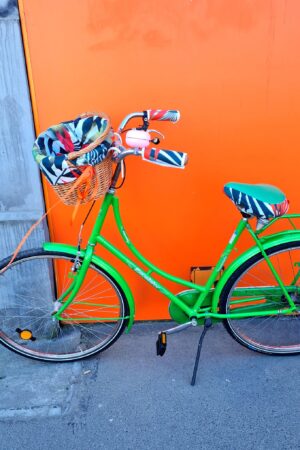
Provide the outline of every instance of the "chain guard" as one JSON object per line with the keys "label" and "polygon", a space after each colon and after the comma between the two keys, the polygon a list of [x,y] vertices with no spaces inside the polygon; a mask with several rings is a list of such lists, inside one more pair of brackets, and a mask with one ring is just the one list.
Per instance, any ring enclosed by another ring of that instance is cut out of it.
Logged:
{"label": "chain guard", "polygon": [[[174,302],[170,302],[169,307],[169,313],[171,317],[175,322],[179,324],[183,324],[189,321],[190,319]],[[191,289],[192,290],[186,290],[179,293],[176,296],[188,306],[190,307],[194,305],[196,301],[199,296],[199,291]],[[207,307],[211,306],[212,302],[213,290],[208,295],[204,302],[203,301],[202,307]],[[205,318],[200,318],[202,319],[198,319],[198,324],[203,326]]]}

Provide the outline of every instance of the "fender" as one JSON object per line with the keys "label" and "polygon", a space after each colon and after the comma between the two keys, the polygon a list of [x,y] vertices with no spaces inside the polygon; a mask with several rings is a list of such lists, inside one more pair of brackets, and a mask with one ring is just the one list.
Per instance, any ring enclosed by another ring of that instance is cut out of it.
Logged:
{"label": "fender", "polygon": [[[212,302],[212,312],[217,314],[219,300],[221,293],[225,285],[230,277],[244,262],[260,252],[257,246],[253,246],[242,254],[235,260],[233,261],[225,271],[218,283],[214,292]],[[260,242],[262,243],[264,249],[266,250],[274,246],[288,242],[300,241],[300,230],[290,230],[266,236],[260,238]]]}
{"label": "fender", "polygon": [[[111,276],[117,283],[123,291],[128,301],[129,307],[129,313],[130,317],[127,326],[126,333],[128,333],[133,325],[135,312],[135,306],[133,296],[131,291],[127,283],[123,277],[107,262],[101,258],[94,254],[92,258],[92,263],[101,268]],[[49,242],[43,243],[43,249],[46,251],[52,251],[63,252],[68,253],[75,256],[77,255],[77,248],[73,246],[65,244]],[[81,249],[80,256],[84,258],[85,251]]]}

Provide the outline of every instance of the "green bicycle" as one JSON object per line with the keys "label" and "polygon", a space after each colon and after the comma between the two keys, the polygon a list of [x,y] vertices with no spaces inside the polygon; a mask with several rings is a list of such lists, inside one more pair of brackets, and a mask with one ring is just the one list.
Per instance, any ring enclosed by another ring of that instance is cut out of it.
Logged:
{"label": "green bicycle", "polygon": [[[20,354],[34,359],[58,362],[79,360],[105,350],[117,340],[125,329],[128,333],[134,321],[134,301],[130,288],[120,273],[110,264],[95,254],[95,247],[100,244],[170,300],[170,316],[178,324],[174,328],[159,333],[157,344],[157,354],[162,356],[166,348],[166,335],[195,326],[204,325],[204,333],[213,322],[223,321],[226,329],[234,339],[250,349],[268,354],[300,354],[300,230],[296,229],[292,219],[300,218],[300,214],[286,214],[287,202],[283,193],[273,186],[230,183],[225,186],[225,192],[240,210],[242,217],[206,284],[202,286],[171,275],[158,268],[144,257],[132,244],[123,226],[120,214],[116,186],[121,175],[124,159],[131,155],[140,156],[157,164],[184,166],[187,160],[186,154],[168,150],[146,149],[137,142],[144,139],[157,144],[158,138],[149,140],[149,120],[169,120],[176,122],[179,116],[177,111],[148,110],[142,113],[134,113],[126,116],[119,128],[120,135],[130,119],[141,118],[143,122],[140,127],[132,129],[127,141],[131,148],[120,146],[114,156],[116,164],[110,187],[104,199],[85,248],[50,242],[44,243],[42,248],[20,252],[14,261],[0,278],[1,297],[0,302],[0,342],[10,349]],[[110,208],[112,209],[118,229],[127,247],[146,269],[135,263],[102,235],[102,228]],[[254,245],[238,257],[223,271],[224,265],[244,230],[253,237]],[[277,221],[284,219],[292,225],[292,229],[268,235],[263,233]],[[175,295],[152,275],[154,274],[183,286],[184,290]],[[249,217],[257,217],[259,226],[255,231],[249,224]],[[8,264],[10,257],[0,261],[0,270]],[[204,334],[199,345],[198,361]],[[33,278],[37,278],[38,283],[33,283]]]}

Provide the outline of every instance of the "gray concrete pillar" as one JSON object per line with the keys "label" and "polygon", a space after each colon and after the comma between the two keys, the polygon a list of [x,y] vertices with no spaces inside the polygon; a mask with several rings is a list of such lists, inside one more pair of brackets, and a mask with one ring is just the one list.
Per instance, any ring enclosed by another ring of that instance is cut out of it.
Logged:
{"label": "gray concrete pillar", "polygon": [[[11,253],[29,228],[43,212],[44,204],[39,171],[32,157],[31,151],[35,136],[27,76],[21,34],[17,0],[0,0],[0,260]],[[32,248],[40,246],[45,237],[46,229],[41,225],[32,235],[23,248]]]}

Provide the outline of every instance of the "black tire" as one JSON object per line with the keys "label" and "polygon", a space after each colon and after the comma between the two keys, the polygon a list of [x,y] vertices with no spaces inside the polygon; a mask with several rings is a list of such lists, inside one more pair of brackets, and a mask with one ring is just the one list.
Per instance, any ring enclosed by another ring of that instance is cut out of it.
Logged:
{"label": "black tire", "polygon": [[[282,314],[260,317],[251,317],[243,319],[224,319],[223,323],[226,329],[235,340],[249,349],[267,354],[282,355],[288,355],[300,353],[300,280],[298,278],[294,288],[291,287],[292,281],[300,269],[295,263],[300,263],[300,241],[296,241],[278,245],[268,249],[267,253],[293,299],[294,303],[299,306],[298,311],[291,315]],[[285,309],[289,306],[287,301],[265,261],[261,252],[242,264],[230,277],[224,287],[220,296],[220,313],[224,314],[235,308],[240,308],[240,311],[256,311],[268,309]],[[249,291],[247,304],[247,296],[242,295],[239,300],[238,289],[233,297],[234,289],[243,288],[259,287],[263,294],[256,297]]]}
{"label": "black tire", "polygon": [[[63,362],[79,360],[103,351],[112,345],[122,334],[128,322],[129,310],[128,302],[120,286],[107,272],[91,263],[82,286],[76,297],[63,313],[64,321],[54,320],[51,314],[54,309],[54,303],[58,297],[57,291],[64,291],[71,281],[70,274],[70,268],[74,261],[74,256],[70,254],[61,252],[49,252],[42,249],[35,249],[27,251],[20,252],[15,260],[0,278],[0,342],[9,349],[29,358],[46,361]],[[10,259],[10,256],[0,262],[0,269],[6,266]]]}

